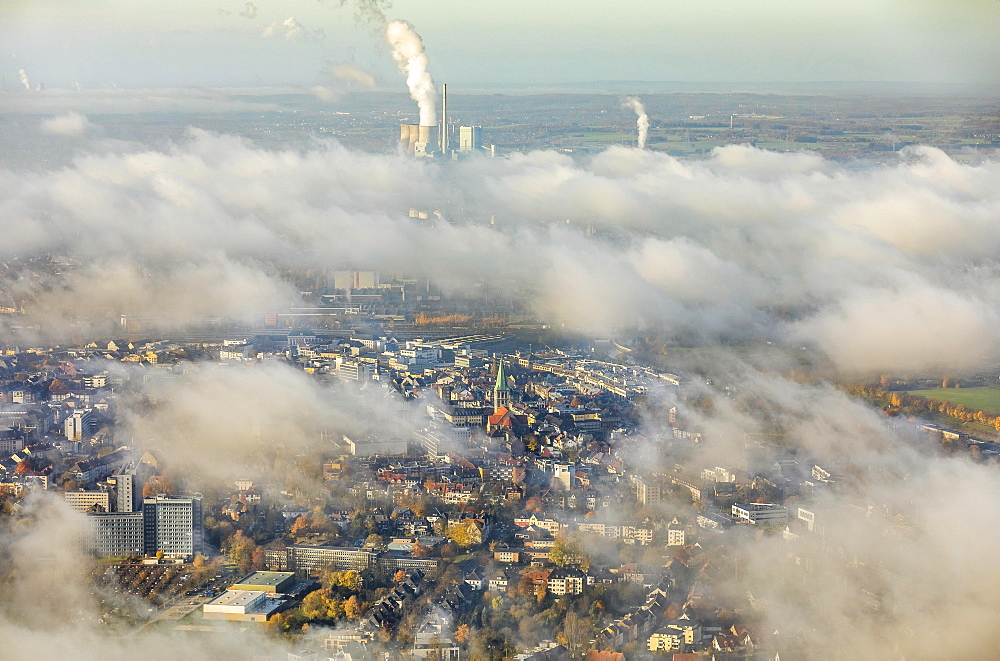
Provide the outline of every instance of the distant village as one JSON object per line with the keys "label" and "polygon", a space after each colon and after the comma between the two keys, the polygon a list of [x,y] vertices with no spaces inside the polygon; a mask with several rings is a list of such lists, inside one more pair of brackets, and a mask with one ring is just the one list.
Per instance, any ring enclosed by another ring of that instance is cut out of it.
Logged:
{"label": "distant village", "polygon": [[[859,575],[859,590],[872,613],[891,609],[885,587],[905,578],[851,555],[850,540],[838,532],[858,525],[904,536],[912,523],[901,513],[850,501],[824,508],[810,505],[814,494],[837,495],[845,467],[815,464],[794,449],[756,437],[743,438],[744,453],[727,465],[693,465],[688,458],[709,439],[686,422],[689,380],[588,347],[520,349],[502,333],[399,340],[385,333],[328,334],[300,329],[196,344],[107,338],[77,347],[10,349],[0,357],[0,484],[6,513],[15,515],[32,492],[51,492],[83,516],[81,544],[95,559],[95,584],[150,604],[146,614],[110,602],[96,625],[110,628],[154,624],[209,635],[221,628],[258,627],[291,643],[294,659],[639,659],[772,659],[797,649],[795,639],[776,640],[766,629],[767,600],[726,588],[740,573],[739,546],[762,536],[786,540],[790,561],[807,571],[812,557],[835,554],[843,571]],[[227,483],[197,484],[170,465],[156,448],[118,433],[120,395],[158,378],[179,378],[210,363],[246,370],[275,360],[334,387],[376,392],[412,424],[364,434],[325,434],[314,453],[294,457],[300,472],[247,475]],[[647,406],[654,397],[677,405],[653,410]]]}

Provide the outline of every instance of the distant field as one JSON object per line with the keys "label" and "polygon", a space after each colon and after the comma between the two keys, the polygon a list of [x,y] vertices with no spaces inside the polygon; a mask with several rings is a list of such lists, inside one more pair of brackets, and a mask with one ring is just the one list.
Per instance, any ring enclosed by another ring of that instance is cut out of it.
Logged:
{"label": "distant field", "polygon": [[964,404],[968,409],[981,410],[993,413],[1000,413],[1000,388],[988,387],[972,387],[968,388],[940,388],[924,390],[917,390],[907,391],[911,394],[931,399],[951,402],[957,404]]}

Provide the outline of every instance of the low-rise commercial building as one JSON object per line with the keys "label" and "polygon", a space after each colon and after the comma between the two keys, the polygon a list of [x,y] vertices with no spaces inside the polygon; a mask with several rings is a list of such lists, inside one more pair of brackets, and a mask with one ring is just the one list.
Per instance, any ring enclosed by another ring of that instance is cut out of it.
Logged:
{"label": "low-rise commercial building", "polygon": [[268,597],[267,593],[262,591],[240,590],[229,590],[203,606],[203,618],[211,620],[222,620],[248,622],[265,622],[282,607],[283,602]]}
{"label": "low-rise commercial building", "polygon": [[732,505],[732,516],[734,520],[741,521],[755,525],[770,523],[786,523],[788,518],[787,508],[781,505],[769,503],[737,503]]}

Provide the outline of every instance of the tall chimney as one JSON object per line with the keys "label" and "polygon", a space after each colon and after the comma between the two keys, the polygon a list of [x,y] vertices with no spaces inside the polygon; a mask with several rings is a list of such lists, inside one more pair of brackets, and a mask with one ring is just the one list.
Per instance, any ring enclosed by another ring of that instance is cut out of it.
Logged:
{"label": "tall chimney", "polygon": [[443,156],[447,156],[448,148],[447,99],[447,85],[442,83],[442,115],[440,141],[441,152]]}

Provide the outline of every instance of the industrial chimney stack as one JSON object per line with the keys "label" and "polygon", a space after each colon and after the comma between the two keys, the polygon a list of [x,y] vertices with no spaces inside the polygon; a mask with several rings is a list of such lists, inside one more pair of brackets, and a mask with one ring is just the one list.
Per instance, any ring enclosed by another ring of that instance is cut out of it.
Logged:
{"label": "industrial chimney stack", "polygon": [[448,135],[447,102],[447,84],[442,84],[442,114],[440,138],[440,150],[442,155],[447,157],[448,153]]}

